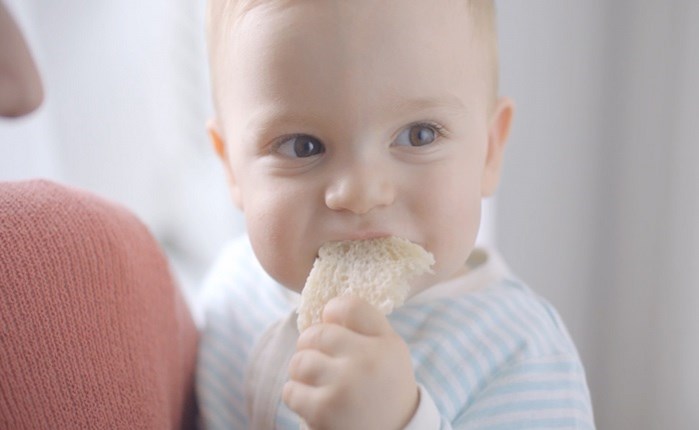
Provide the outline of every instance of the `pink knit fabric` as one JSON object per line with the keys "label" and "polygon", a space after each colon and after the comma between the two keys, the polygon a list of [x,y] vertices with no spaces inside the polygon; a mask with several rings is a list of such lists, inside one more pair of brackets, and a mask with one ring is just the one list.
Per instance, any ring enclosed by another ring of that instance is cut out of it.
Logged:
{"label": "pink knit fabric", "polygon": [[185,304],[170,274],[165,258],[145,226],[125,209],[82,191],[39,180],[13,183],[0,183],[0,429],[161,429],[190,428],[194,426],[193,373],[196,355],[197,334]]}

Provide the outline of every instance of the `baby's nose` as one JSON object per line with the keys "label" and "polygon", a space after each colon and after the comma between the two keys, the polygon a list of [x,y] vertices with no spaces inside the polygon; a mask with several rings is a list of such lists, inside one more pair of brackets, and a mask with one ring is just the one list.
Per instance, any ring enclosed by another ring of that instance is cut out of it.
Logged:
{"label": "baby's nose", "polygon": [[365,214],[377,207],[390,205],[395,200],[395,188],[389,169],[363,164],[359,164],[334,173],[334,177],[327,188],[325,195],[325,201],[328,208],[339,211],[349,211],[356,214]]}

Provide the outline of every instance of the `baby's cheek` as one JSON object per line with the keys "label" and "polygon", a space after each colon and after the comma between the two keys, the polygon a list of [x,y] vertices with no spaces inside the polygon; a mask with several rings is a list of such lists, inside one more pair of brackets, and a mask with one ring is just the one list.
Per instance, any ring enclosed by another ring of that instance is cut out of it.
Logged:
{"label": "baby's cheek", "polygon": [[292,218],[288,217],[271,215],[289,213],[283,209],[257,210],[257,216],[246,219],[248,233],[255,254],[263,268],[271,277],[284,286],[295,291],[300,292],[313,261],[303,255],[307,254],[303,248],[305,243],[299,232],[298,226],[293,225]]}
{"label": "baby's cheek", "polygon": [[452,273],[462,269],[474,246],[480,223],[480,200],[470,201],[454,199],[451,204],[452,210],[446,212],[443,222],[436,226],[435,236],[437,243],[435,248],[437,252],[435,270],[443,272],[447,277]]}

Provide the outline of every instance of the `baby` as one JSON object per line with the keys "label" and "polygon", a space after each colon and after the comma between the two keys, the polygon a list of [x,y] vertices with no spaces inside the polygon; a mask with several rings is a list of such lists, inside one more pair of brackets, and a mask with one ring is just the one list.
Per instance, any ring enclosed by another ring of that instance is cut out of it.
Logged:
{"label": "baby", "polygon": [[[594,428],[584,368],[557,312],[509,273],[496,252],[474,248],[480,220],[482,198],[495,193],[513,112],[512,101],[498,97],[496,32],[492,0],[210,0],[208,14],[209,47],[216,115],[209,128],[213,143],[224,164],[233,201],[244,212],[248,236],[228,247],[213,270],[205,288],[206,318],[199,357],[198,394],[204,428],[297,429],[302,421],[313,429]],[[321,246],[329,242],[391,237],[405,238],[434,255],[433,271],[413,280],[406,303],[387,316],[360,299],[345,296],[329,301],[322,314],[322,321],[298,334],[295,311],[298,297]]]}

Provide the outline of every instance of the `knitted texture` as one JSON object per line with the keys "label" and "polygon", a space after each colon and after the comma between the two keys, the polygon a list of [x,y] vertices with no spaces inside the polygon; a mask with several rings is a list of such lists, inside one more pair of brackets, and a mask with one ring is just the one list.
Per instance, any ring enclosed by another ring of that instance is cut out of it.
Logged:
{"label": "knitted texture", "polygon": [[85,192],[40,180],[23,182],[0,183],[0,429],[61,429],[65,428],[116,429],[163,429],[192,427],[194,423],[193,372],[196,355],[197,333],[187,308],[174,282],[163,254],[145,226],[125,209]]}

